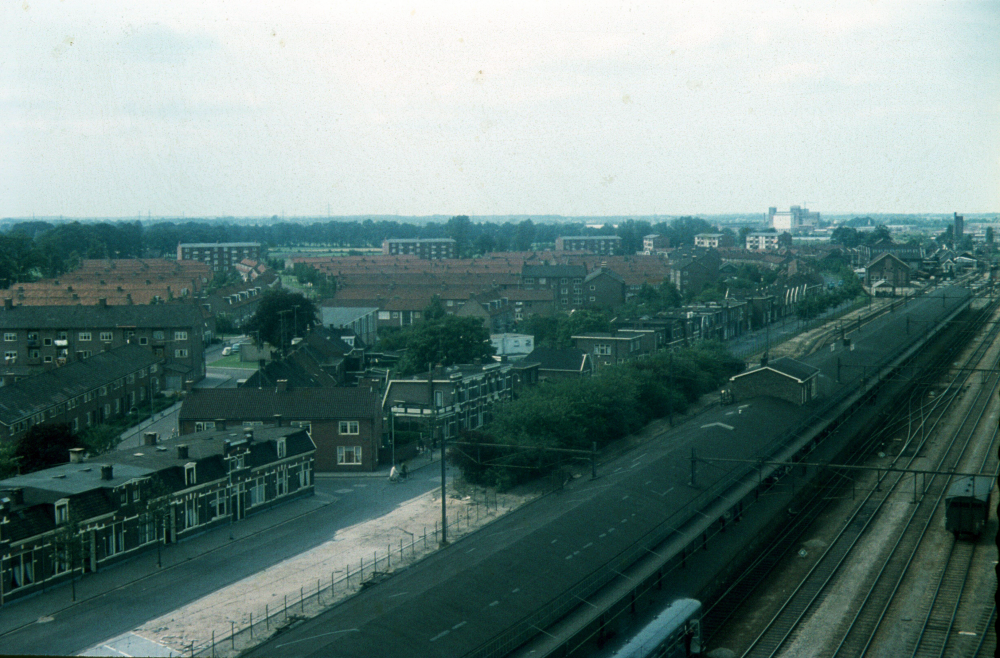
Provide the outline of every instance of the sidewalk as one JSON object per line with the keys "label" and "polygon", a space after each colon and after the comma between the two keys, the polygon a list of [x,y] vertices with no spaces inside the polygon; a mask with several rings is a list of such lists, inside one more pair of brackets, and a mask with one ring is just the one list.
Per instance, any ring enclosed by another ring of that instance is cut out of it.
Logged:
{"label": "sidewalk", "polygon": [[187,564],[193,559],[232,546],[233,542],[247,541],[262,533],[328,505],[331,501],[315,496],[309,496],[251,516],[229,527],[221,526],[179,543],[163,546],[161,552],[162,568],[157,567],[157,550],[149,550],[119,563],[85,575],[76,581],[76,602],[72,601],[70,582],[61,583],[36,594],[5,605],[0,610],[0,633],[5,633],[23,626],[46,620],[69,608],[86,603],[123,587],[140,581],[165,576],[173,568]]}
{"label": "sidewalk", "polygon": [[[196,654],[222,656],[235,655],[296,618],[312,616],[361,589],[363,581],[403,568],[437,550],[437,529],[441,513],[440,490],[436,488],[400,505],[387,514],[337,531],[329,541],[149,621],[130,632],[104,642],[87,651],[87,655],[121,655],[115,647],[144,642],[160,655]],[[456,494],[448,488],[449,538],[453,541],[526,502],[531,496],[504,494],[497,495],[497,506],[488,513],[479,500]],[[428,460],[411,470],[411,476],[432,477],[434,471],[427,468],[438,462]],[[254,626],[253,638],[246,629],[251,620]]]}

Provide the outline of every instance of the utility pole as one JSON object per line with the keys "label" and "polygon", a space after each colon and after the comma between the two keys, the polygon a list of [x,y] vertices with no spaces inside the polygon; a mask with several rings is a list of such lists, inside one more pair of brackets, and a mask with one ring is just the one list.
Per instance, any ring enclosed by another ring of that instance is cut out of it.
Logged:
{"label": "utility pole", "polygon": [[[440,439],[441,489],[442,532],[441,536],[440,545],[441,547],[448,545],[447,536],[446,488],[446,465],[445,458],[446,454],[445,437],[445,433],[443,430]],[[431,418],[431,438],[433,440],[437,417],[437,407],[434,395],[433,368],[433,364],[428,364],[428,377],[430,396],[430,404],[432,405]]]}

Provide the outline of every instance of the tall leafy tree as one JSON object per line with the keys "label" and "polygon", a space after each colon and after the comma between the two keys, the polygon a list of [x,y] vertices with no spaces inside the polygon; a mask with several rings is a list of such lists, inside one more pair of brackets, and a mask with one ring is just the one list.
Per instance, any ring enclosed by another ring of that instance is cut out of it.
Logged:
{"label": "tall leafy tree", "polygon": [[301,294],[281,289],[269,291],[263,296],[254,315],[246,325],[246,331],[250,333],[259,332],[260,340],[282,348],[289,344],[294,337],[303,335],[308,329],[318,323],[316,304]]}
{"label": "tall leafy tree", "polygon": [[406,354],[400,365],[400,371],[404,374],[414,374],[428,369],[429,365],[440,364],[444,366],[473,362],[480,359],[489,359],[494,351],[489,339],[489,332],[478,318],[447,315],[439,319],[427,321],[414,326],[406,341]]}
{"label": "tall leafy tree", "polygon": [[69,448],[85,447],[78,435],[74,433],[68,423],[43,423],[32,426],[24,437],[19,441],[14,455],[19,461],[20,468],[22,473],[27,473],[69,462]]}

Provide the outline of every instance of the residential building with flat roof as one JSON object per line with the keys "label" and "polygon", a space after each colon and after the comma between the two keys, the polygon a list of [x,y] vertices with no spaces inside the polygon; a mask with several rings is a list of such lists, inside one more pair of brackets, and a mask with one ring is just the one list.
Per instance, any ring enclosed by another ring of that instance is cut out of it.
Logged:
{"label": "residential building with flat roof", "polygon": [[191,260],[203,262],[209,265],[213,271],[221,271],[236,267],[243,259],[260,260],[261,256],[261,243],[245,242],[232,242],[230,243],[179,243],[177,247],[177,260]]}

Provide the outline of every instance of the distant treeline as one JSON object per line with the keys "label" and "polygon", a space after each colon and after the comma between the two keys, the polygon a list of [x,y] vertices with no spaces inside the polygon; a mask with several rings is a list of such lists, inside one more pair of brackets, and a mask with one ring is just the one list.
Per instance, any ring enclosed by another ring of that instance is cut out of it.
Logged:
{"label": "distant treeline", "polygon": [[164,221],[145,224],[139,221],[93,223],[29,221],[17,223],[0,236],[0,286],[7,287],[14,282],[54,276],[76,268],[81,259],[172,256],[179,242],[259,242],[267,248],[291,249],[299,246],[324,245],[345,248],[379,247],[385,238],[451,238],[456,240],[460,256],[466,257],[498,251],[529,251],[535,246],[551,246],[559,236],[613,234],[621,237],[624,251],[629,253],[641,250],[644,236],[653,232],[667,236],[673,245],[691,245],[697,233],[714,230],[712,225],[700,218],[686,217],[655,224],[642,220],[625,220],[616,227],[588,228],[584,223],[542,224],[528,219],[515,223],[472,222],[467,216],[456,216],[445,222],[420,225],[388,220],[329,221],[310,224],[283,222],[254,226],[223,222],[190,221],[179,223]]}

